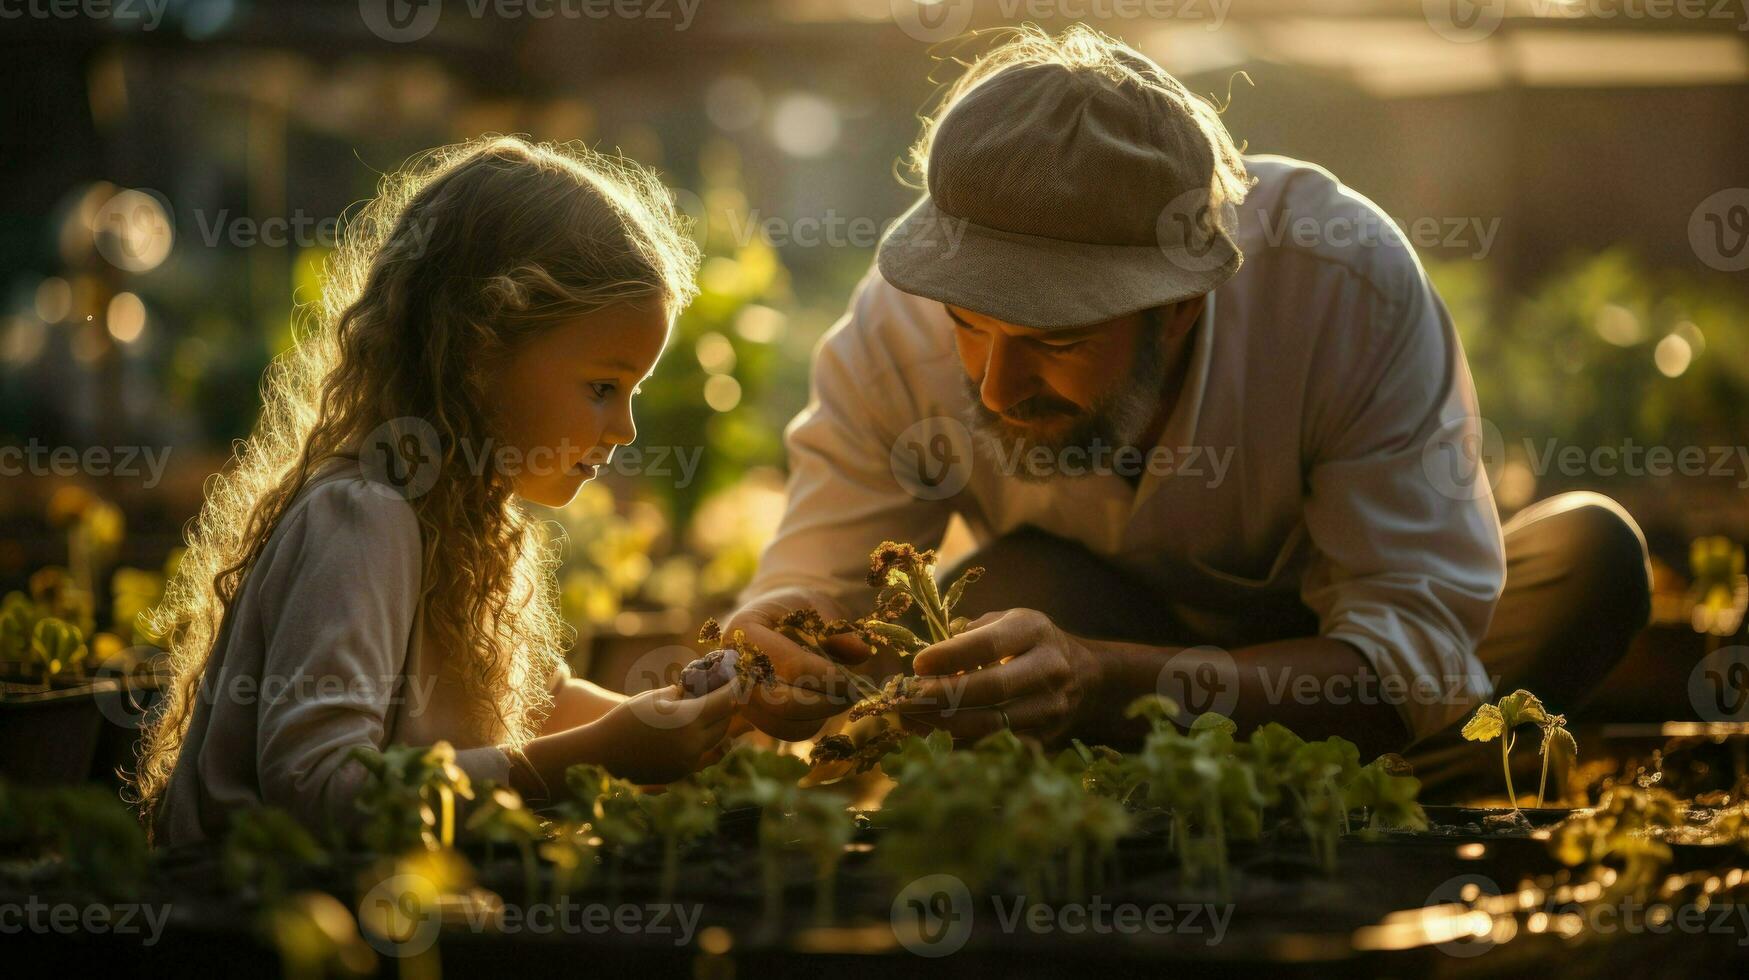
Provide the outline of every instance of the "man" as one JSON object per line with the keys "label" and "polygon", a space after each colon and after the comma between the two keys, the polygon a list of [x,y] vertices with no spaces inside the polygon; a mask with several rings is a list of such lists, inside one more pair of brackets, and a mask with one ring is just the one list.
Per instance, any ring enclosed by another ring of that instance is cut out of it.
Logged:
{"label": "man", "polygon": [[1140,731],[1123,710],[1138,694],[1167,693],[1192,714],[1217,709],[1249,728],[1274,719],[1311,738],[1340,733],[1372,752],[1437,748],[1478,702],[1520,683],[1565,710],[1618,659],[1649,609],[1644,540],[1621,509],[1597,495],[1559,497],[1524,512],[1503,535],[1477,452],[1484,432],[1458,337],[1414,254],[1376,207],[1316,167],[1280,157],[1241,157],[1213,110],[1140,54],[1082,27],[1055,38],[1030,31],[971,65],[913,151],[928,192],[882,242],[877,265],[816,354],[812,402],[790,427],[789,510],[732,622],[771,654],[785,683],[746,708],[756,726],[786,740],[809,737],[844,706],[840,669],[770,631],[782,613],[807,604],[832,617],[868,610],[865,554],[885,538],[934,548],[957,513],[979,545],[972,628],[914,658],[923,689],[905,708],[906,722],[972,739],[1006,726],[1053,742],[1071,736],[1122,744]]}

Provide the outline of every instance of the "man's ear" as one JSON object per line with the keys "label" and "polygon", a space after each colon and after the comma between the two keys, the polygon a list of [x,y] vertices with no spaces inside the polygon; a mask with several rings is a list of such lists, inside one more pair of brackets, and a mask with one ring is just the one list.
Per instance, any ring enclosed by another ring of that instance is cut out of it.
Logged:
{"label": "man's ear", "polygon": [[1168,306],[1161,309],[1159,319],[1162,331],[1162,340],[1169,341],[1182,337],[1193,327],[1199,318],[1206,304],[1206,295],[1200,295]]}

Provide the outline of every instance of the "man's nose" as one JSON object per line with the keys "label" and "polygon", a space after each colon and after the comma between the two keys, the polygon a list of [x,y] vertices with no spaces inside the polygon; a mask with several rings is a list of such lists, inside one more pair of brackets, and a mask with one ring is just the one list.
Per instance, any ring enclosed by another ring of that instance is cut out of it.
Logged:
{"label": "man's nose", "polygon": [[1039,385],[1031,360],[1020,344],[998,337],[990,346],[980,390],[981,402],[991,411],[1002,415],[1015,405],[1037,393]]}

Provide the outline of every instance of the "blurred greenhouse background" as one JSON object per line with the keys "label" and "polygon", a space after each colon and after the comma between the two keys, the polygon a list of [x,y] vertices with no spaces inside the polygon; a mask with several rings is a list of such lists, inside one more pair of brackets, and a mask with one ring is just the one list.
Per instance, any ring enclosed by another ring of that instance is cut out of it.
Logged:
{"label": "blurred greenhouse background", "polygon": [[[1749,27],[1742,10],[1687,20],[1605,15],[1614,5],[1508,0],[1485,37],[1454,38],[1432,13],[1440,0],[1273,0],[1175,4],[761,0],[639,5],[640,17],[473,16],[467,4],[449,3],[429,33],[403,43],[383,35],[357,0],[165,0],[161,20],[27,17],[0,21],[6,103],[0,148],[0,446],[143,447],[169,452],[162,479],[29,474],[0,478],[0,592],[23,587],[35,568],[84,563],[99,620],[126,628],[199,504],[201,484],[251,426],[263,366],[289,343],[294,308],[319,296],[335,220],[416,150],[494,131],[615,148],[660,170],[694,219],[706,254],[700,293],[638,405],[640,443],[698,455],[696,473],[609,475],[554,518],[568,530],[564,605],[583,634],[578,661],[680,635],[743,586],[783,507],[782,427],[806,401],[809,354],[869,265],[879,230],[913,199],[899,162],[952,57],[978,48],[938,44],[917,18],[963,12],[967,29],[1031,19],[1052,30],[1081,19],[1135,44],[1217,103],[1250,152],[1296,155],[1326,166],[1409,228],[1463,333],[1485,414],[1501,433],[1496,480],[1503,511],[1581,485],[1605,490],[1628,504],[1677,578],[1697,534],[1749,537],[1744,461],[1719,476],[1570,476],[1535,465],[1540,446],[1743,445],[1749,425],[1749,263],[1699,238],[1711,214],[1723,233],[1749,234],[1748,169]],[[115,567],[129,570],[108,591],[96,579]]]}

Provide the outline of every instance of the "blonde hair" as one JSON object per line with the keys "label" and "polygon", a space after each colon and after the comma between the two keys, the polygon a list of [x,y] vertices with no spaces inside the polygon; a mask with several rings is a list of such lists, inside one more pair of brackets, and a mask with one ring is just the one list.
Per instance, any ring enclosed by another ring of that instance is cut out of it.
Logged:
{"label": "blonde hair", "polygon": [[422,527],[424,622],[472,699],[467,723],[477,739],[525,743],[552,706],[546,683],[574,637],[557,610],[556,549],[513,501],[510,476],[465,466],[464,447],[485,445],[495,426],[489,369],[522,340],[559,321],[626,302],[660,302],[670,319],[694,297],[698,252],[667,191],[654,175],[628,161],[571,144],[533,144],[514,137],[491,137],[423,152],[382,182],[379,195],[346,221],[320,304],[300,310],[297,342],[265,374],[261,418],[223,470],[209,479],[203,509],[187,530],[187,551],[149,628],[169,638],[170,685],[143,735],[134,793],[149,826],[182,748],[204,673],[225,616],[283,514],[322,463],[355,452],[369,432],[391,420],[414,416],[435,428],[442,456],[436,486],[409,501]]}
{"label": "blonde hair", "polygon": [[983,43],[992,40],[1000,42],[968,63],[953,59],[966,70],[945,87],[934,109],[924,116],[919,135],[905,157],[912,175],[920,181],[926,176],[935,134],[944,118],[958,102],[979,85],[1012,68],[1039,65],[1058,65],[1074,71],[1095,73],[1120,84],[1132,84],[1149,90],[1187,114],[1207,138],[1214,164],[1209,191],[1208,213],[1219,215],[1226,206],[1243,203],[1251,181],[1244,166],[1241,147],[1234,143],[1214,104],[1191,93],[1168,72],[1121,41],[1079,23],[1054,36],[1034,25],[975,32],[960,40]]}

